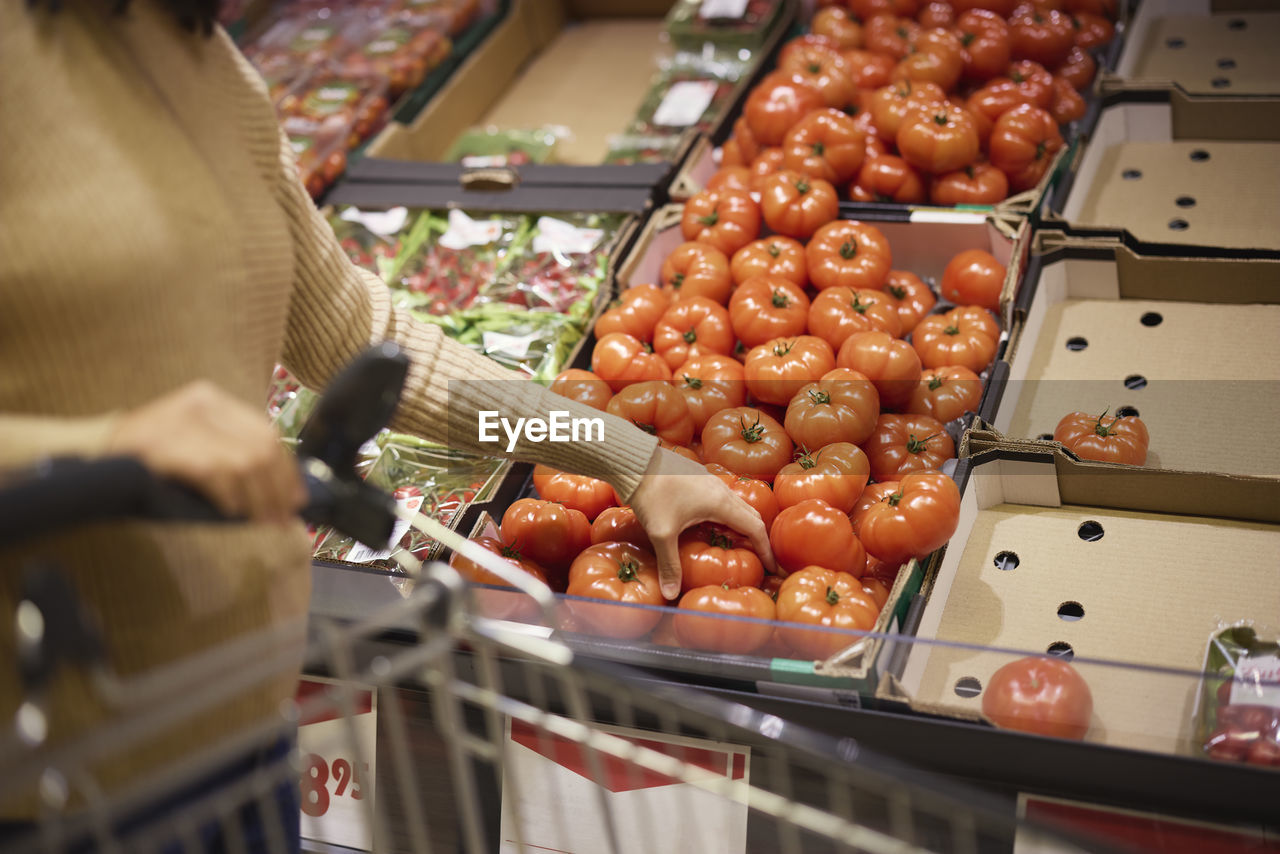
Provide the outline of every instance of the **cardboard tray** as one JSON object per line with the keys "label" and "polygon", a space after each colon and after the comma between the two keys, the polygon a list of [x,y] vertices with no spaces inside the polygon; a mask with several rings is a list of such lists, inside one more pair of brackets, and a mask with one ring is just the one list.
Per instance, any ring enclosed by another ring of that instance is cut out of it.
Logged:
{"label": "cardboard tray", "polygon": [[1044,231],[1037,238],[1042,254],[1033,255],[1008,346],[996,368],[979,412],[981,419],[1009,438],[1050,440],[1060,417],[1074,410],[1100,413],[1130,407],[1142,417],[1152,435],[1146,467],[1280,477],[1280,451],[1272,439],[1280,422],[1280,370],[1273,356],[1280,329],[1280,260],[1141,257],[1118,241],[1074,239]]}
{"label": "cardboard tray", "polygon": [[1280,480],[1081,463],[1048,444],[1000,441],[994,434],[973,434],[968,445],[972,457],[962,463],[964,483],[960,522],[954,541],[928,580],[916,637],[948,642],[904,644],[876,695],[882,702],[955,719],[982,720],[980,690],[999,666],[1025,655],[1049,652],[1068,656],[1090,686],[1095,708],[1087,741],[1110,746],[1185,755],[1201,755],[1194,738],[1193,714],[1206,641],[1222,621],[1273,617],[1280,609]]}
{"label": "cardboard tray", "polygon": [[1041,224],[1079,235],[1117,237],[1149,254],[1185,254],[1190,246],[1197,255],[1214,252],[1255,257],[1280,257],[1280,233],[1274,227],[1274,216],[1280,208],[1280,115],[1270,118],[1251,102],[1229,99],[1218,103],[1209,124],[1179,119],[1173,103],[1124,97],[1109,99],[1089,143],[1070,177],[1058,187],[1040,215]]}
{"label": "cardboard tray", "polygon": [[1280,32],[1280,8],[1267,0],[1144,0],[1130,23],[1128,42],[1113,72],[1101,75],[1099,84],[1103,93],[1157,93],[1171,103],[1178,138],[1216,138],[1221,132],[1237,139],[1274,139],[1274,129],[1280,121],[1280,55],[1273,49]]}
{"label": "cardboard tray", "polygon": [[[510,0],[509,13],[460,65],[412,121],[391,123],[368,147],[369,156],[397,160],[437,161],[462,131],[474,126],[491,124],[503,127],[567,126],[572,135],[558,143],[555,156],[560,162],[583,165],[600,163],[606,155],[608,137],[620,133],[630,121],[647,92],[655,70],[654,57],[661,49],[665,14],[670,0],[634,0],[624,3],[601,0]],[[688,144],[686,140],[675,157],[677,163]]]}

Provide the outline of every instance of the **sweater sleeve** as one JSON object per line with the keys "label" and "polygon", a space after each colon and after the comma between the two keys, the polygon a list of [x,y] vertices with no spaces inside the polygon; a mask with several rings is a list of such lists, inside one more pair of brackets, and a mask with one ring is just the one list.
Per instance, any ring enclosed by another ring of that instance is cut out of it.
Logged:
{"label": "sweater sleeve", "polygon": [[[455,449],[516,458],[609,481],[623,501],[629,500],[657,450],[657,440],[626,421],[562,397],[447,338],[439,327],[414,321],[407,311],[394,307],[389,289],[379,277],[352,265],[298,179],[291,149],[282,141],[277,195],[288,217],[295,248],[295,273],[284,350],[284,364],[309,386],[320,388],[345,364],[367,346],[385,340],[394,340],[406,350],[412,362],[409,383],[391,425]],[[498,442],[480,440],[479,412],[490,411],[513,421],[520,417],[549,418],[552,411],[568,412],[566,418],[597,418],[603,421],[603,440],[568,443],[519,439],[510,453],[504,432]]]}
{"label": "sweater sleeve", "polygon": [[67,417],[5,413],[0,415],[0,470],[26,466],[44,459],[67,456],[84,457],[96,457],[104,452],[116,417],[114,413],[81,417]]}

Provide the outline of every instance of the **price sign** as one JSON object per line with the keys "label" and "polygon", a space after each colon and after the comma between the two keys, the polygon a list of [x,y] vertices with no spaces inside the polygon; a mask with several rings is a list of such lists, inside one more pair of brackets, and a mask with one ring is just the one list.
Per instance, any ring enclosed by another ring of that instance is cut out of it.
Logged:
{"label": "price sign", "polygon": [[[648,854],[659,851],[695,851],[704,854],[742,854],[746,851],[747,807],[696,786],[602,754],[590,755],[577,743],[538,731],[522,722],[508,722],[505,744],[501,812],[501,854],[516,854],[520,851],[595,852],[612,850],[604,810],[608,811],[616,831],[617,850],[623,854]],[[633,729],[599,727],[604,731],[684,762],[691,772],[709,778],[749,779],[749,747],[715,741],[679,737]]]}
{"label": "price sign", "polygon": [[337,702],[307,703],[332,690],[339,683],[308,677],[299,682],[297,699],[302,709],[298,739],[302,763],[300,787],[301,803],[301,834],[305,839],[367,851],[372,850],[372,829],[366,818],[373,805],[376,766],[376,701],[372,690],[357,687],[353,690],[351,723],[355,738],[342,716],[341,704]]}

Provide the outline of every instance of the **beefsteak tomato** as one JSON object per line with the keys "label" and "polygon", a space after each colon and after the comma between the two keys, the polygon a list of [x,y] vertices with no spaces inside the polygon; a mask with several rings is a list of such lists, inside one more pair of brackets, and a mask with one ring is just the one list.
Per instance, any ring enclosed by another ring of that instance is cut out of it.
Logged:
{"label": "beefsteak tomato", "polygon": [[1096,417],[1089,413],[1078,411],[1064,416],[1055,429],[1053,438],[1082,459],[1142,466],[1145,462],[1149,444],[1149,432],[1138,416],[1113,416],[1110,421],[1105,423],[1107,411]]}
{"label": "beefsteak tomato", "polygon": [[702,432],[703,455],[706,462],[719,464],[734,473],[770,483],[780,469],[790,461],[793,449],[792,443],[781,424],[768,415],[752,407],[736,407],[718,412],[707,421]]}
{"label": "beefsteak tomato", "polygon": [[[859,578],[853,575],[810,564],[786,578],[779,589],[777,601],[777,620],[796,625],[779,628],[779,633],[782,639],[795,654],[818,660],[824,660],[855,642],[857,638],[847,632],[864,632],[872,629],[879,615],[880,608],[872,597],[865,592]],[[800,625],[812,627],[805,630]]]}
{"label": "beefsteak tomato", "polygon": [[851,517],[854,529],[869,554],[895,569],[911,558],[923,558],[947,543],[958,527],[960,500],[959,489],[951,478],[938,472],[916,472],[907,475],[900,480],[874,484],[865,489]]}
{"label": "beefsteak tomato", "polygon": [[598,634],[622,639],[638,639],[652,630],[663,616],[659,609],[618,607],[614,603],[654,606],[666,604],[661,592],[656,560],[651,552],[631,543],[607,542],[588,547],[572,562],[567,591],[568,595],[608,601],[607,605],[582,602],[572,602],[570,608],[576,619]]}
{"label": "beefsteak tomato", "polygon": [[944,462],[955,457],[954,443],[946,432],[942,423],[928,415],[909,415],[884,413],[880,416],[874,434],[862,445],[870,463],[871,474],[878,482],[897,480],[912,472],[940,469]]}
{"label": "beefsteak tomato", "polygon": [[835,443],[849,443],[860,445],[873,434],[880,411],[879,395],[873,383],[861,373],[843,368],[836,368],[826,374],[818,381],[802,388],[792,399],[787,408],[784,425],[787,432],[794,442],[803,447],[818,448]]}
{"label": "beefsteak tomato", "polygon": [[881,407],[894,408],[907,403],[919,380],[922,369],[920,358],[910,344],[880,331],[856,333],[845,341],[837,355],[837,366],[859,372],[871,380],[879,394]]}

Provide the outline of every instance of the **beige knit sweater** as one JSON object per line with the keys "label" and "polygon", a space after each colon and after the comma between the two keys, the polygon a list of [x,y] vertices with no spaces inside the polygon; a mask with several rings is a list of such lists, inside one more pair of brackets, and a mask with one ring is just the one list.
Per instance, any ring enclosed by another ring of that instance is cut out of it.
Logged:
{"label": "beige knit sweater", "polygon": [[[290,148],[284,144],[262,82],[222,31],[207,39],[185,32],[151,0],[134,0],[125,15],[113,16],[109,0],[64,0],[62,12],[31,11],[19,0],[0,1],[0,471],[50,456],[99,454],[116,413],[205,377],[254,406],[263,406],[270,373],[277,360],[316,388],[368,344],[391,337],[408,349],[415,367],[393,426],[458,448],[494,452],[477,442],[476,410],[524,413],[580,408],[452,342],[394,308],[382,281],[350,264],[297,178]],[[7,726],[19,697],[10,629],[21,561],[32,554],[59,558],[106,629],[113,666],[130,675],[271,625],[301,625],[308,601],[308,550],[301,524],[284,535],[269,526],[127,524],[83,530],[15,550],[0,544],[0,726]],[[605,443],[521,445],[514,456],[604,478],[628,498],[654,455],[656,439],[609,415]],[[131,751],[136,762],[209,740],[278,705],[291,692],[293,673],[285,672],[246,698],[176,729],[149,752]],[[60,737],[107,714],[81,679],[65,676],[54,695]]]}

